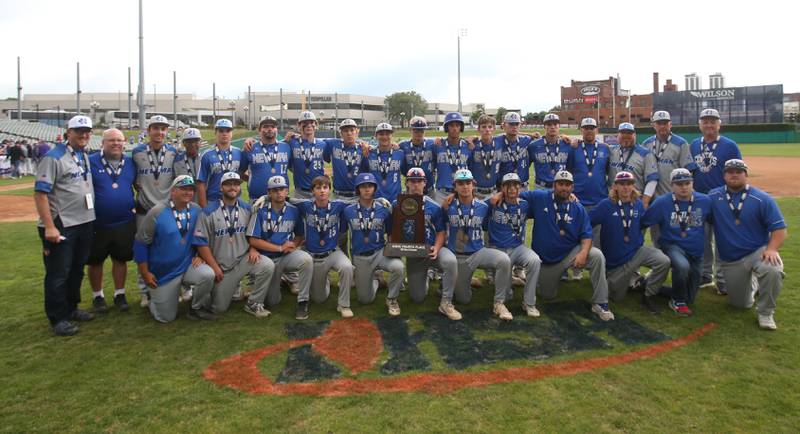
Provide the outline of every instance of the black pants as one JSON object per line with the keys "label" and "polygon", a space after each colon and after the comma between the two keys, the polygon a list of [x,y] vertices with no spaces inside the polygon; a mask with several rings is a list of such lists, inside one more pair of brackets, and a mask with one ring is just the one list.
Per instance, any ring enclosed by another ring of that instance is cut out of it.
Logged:
{"label": "black pants", "polygon": [[91,222],[63,229],[60,219],[56,219],[55,224],[65,239],[58,243],[51,243],[44,238],[44,228],[38,228],[40,238],[43,244],[43,258],[45,267],[44,290],[44,302],[45,312],[51,324],[54,325],[63,320],[68,320],[80,301],[80,290],[84,272],[84,267],[88,258],[93,232]]}

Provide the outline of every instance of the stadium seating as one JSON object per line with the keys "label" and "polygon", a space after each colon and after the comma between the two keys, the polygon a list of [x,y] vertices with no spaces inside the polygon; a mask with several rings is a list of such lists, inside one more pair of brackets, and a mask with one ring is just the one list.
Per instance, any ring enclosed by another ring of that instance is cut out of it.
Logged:
{"label": "stadium seating", "polygon": [[[0,120],[0,140],[6,139],[10,139],[15,141],[20,140],[36,141],[43,140],[50,142],[54,142],[59,135],[63,135],[66,131],[61,128],[42,123],[12,120]],[[92,135],[88,147],[91,149],[100,149],[102,141],[100,135]]]}

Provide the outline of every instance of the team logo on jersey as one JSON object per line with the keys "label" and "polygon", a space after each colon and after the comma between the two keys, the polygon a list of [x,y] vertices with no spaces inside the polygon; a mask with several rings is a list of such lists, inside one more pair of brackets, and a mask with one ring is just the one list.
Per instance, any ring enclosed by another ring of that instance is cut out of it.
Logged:
{"label": "team logo on jersey", "polygon": [[[680,337],[674,338],[618,314],[615,321],[603,322],[590,313],[588,302],[565,301],[541,305],[543,317],[534,321],[520,316],[509,322],[498,320],[487,310],[462,311],[464,318],[460,321],[452,321],[436,312],[421,312],[412,317],[359,318],[309,323],[288,323],[284,326],[287,340],[259,348],[244,351],[210,365],[204,372],[204,378],[219,385],[252,394],[336,396],[382,392],[424,392],[436,394],[448,393],[465,388],[512,382],[534,381],[549,377],[566,376],[654,357],[692,342],[715,327],[713,322]],[[265,361],[284,360],[269,372],[262,370]],[[603,353],[591,358],[575,358],[586,352]],[[421,331],[411,327],[410,322],[423,324]],[[445,370],[436,369],[437,362],[443,364]],[[473,369],[484,365],[490,369]],[[502,365],[510,361],[514,366]]]}

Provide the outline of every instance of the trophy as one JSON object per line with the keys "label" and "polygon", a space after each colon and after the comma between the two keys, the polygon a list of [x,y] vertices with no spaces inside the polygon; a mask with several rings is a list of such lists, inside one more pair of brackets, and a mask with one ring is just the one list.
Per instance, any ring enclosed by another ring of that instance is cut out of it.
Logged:
{"label": "trophy", "polygon": [[428,255],[428,249],[425,243],[425,225],[423,196],[412,194],[399,194],[397,203],[392,212],[392,228],[389,241],[384,248],[384,255],[388,257],[424,257]]}

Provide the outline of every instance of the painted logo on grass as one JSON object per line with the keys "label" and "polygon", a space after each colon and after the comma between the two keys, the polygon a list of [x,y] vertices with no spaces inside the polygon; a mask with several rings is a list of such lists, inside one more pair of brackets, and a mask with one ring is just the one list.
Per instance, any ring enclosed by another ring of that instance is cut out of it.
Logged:
{"label": "painted logo on grass", "polygon": [[[692,342],[716,326],[710,323],[680,338],[673,338],[622,316],[611,322],[601,322],[589,313],[589,305],[579,300],[542,305],[543,317],[535,320],[520,316],[510,323],[497,320],[486,310],[465,311],[463,321],[454,322],[435,312],[425,312],[412,317],[357,318],[327,322],[291,323],[286,325],[287,341],[232,356],[214,363],[205,370],[204,377],[217,384],[254,394],[336,396],[380,392],[412,392],[446,393],[464,388],[519,381],[531,381],[549,377],[566,376],[655,356]],[[548,363],[552,357],[573,355],[592,350],[610,350],[629,347],[630,351],[599,357]],[[271,360],[279,360],[278,374],[267,375],[261,368]],[[520,366],[491,369],[492,365],[509,361],[531,361]],[[435,348],[435,356],[422,351],[420,347]]]}

